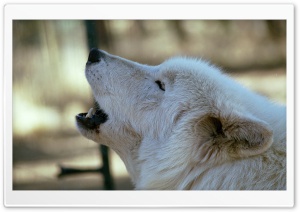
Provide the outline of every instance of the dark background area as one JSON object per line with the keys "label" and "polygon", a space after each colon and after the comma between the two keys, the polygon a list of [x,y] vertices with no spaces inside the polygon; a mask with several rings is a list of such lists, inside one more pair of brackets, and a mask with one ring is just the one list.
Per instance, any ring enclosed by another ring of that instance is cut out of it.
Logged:
{"label": "dark background area", "polygon": [[[286,22],[278,20],[236,20],[232,21],[202,20],[145,20],[141,21],[131,20],[97,21],[93,23],[94,33],[89,35],[86,30],[86,21],[75,20],[69,21],[62,21],[14,20],[13,25],[13,189],[20,190],[46,190],[50,189],[65,190],[94,190],[103,189],[103,176],[97,173],[89,173],[58,178],[59,164],[67,166],[83,168],[101,167],[102,162],[99,156],[98,145],[82,137],[77,131],[75,125],[75,115],[81,112],[86,112],[92,106],[93,101],[90,89],[84,75],[84,69],[88,54],[91,37],[97,36],[97,47],[109,52],[131,60],[152,65],[158,64],[171,56],[182,55],[204,58],[221,67],[229,74],[246,86],[255,91],[267,96],[277,102],[285,104],[286,96]],[[122,162],[114,152],[110,151],[110,158],[111,168],[116,190],[133,189],[126,171]]]}

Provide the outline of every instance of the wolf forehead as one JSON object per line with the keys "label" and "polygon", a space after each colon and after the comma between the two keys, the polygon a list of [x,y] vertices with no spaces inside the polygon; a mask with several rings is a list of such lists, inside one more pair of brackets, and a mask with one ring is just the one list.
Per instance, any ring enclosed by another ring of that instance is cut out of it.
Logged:
{"label": "wolf forehead", "polygon": [[190,79],[199,80],[205,79],[206,81],[211,79],[213,81],[217,80],[215,79],[219,77],[220,77],[220,73],[222,73],[221,69],[208,61],[200,58],[186,57],[177,56],[168,59],[161,64],[159,66],[158,77],[160,76],[164,76],[170,80],[170,82],[174,82],[175,78],[180,79],[180,78],[184,80]]}

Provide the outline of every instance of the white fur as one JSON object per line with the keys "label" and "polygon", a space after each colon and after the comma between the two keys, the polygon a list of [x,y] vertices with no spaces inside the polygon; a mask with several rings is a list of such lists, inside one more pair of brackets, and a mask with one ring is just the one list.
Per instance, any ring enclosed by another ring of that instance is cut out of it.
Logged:
{"label": "white fur", "polygon": [[[86,76],[96,100],[108,116],[108,121],[100,125],[98,131],[85,130],[78,126],[81,133],[88,138],[110,147],[116,151],[124,162],[131,177],[136,189],[198,189],[213,190],[217,189],[230,190],[269,190],[286,189],[286,111],[285,107],[274,104],[265,98],[248,90],[224,74],[216,67],[203,60],[179,57],[172,58],[157,66],[142,65],[104,52],[105,56],[100,62],[87,65]],[[159,80],[165,84],[165,91],[161,90],[155,81]]]}

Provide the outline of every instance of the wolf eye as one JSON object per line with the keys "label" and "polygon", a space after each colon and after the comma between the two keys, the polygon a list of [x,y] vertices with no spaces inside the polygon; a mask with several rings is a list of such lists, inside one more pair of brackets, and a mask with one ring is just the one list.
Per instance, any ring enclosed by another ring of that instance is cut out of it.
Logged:
{"label": "wolf eye", "polygon": [[159,88],[164,91],[165,91],[165,84],[162,82],[158,80],[154,82],[159,86]]}

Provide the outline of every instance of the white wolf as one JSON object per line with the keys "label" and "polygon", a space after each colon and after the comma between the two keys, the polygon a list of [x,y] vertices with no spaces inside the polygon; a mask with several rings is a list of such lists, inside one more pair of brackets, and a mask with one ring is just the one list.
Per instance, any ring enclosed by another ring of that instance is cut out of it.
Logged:
{"label": "white wolf", "polygon": [[178,57],[172,58],[156,66],[144,65],[112,55],[97,49],[91,49],[85,71],[86,77],[92,89],[94,97],[99,106],[86,113],[76,115],[77,126],[82,135],[98,143],[111,147],[123,160],[134,184],[137,189],[194,189],[217,190],[281,190],[286,189],[286,108],[272,103],[265,98],[246,89],[224,74],[216,67],[203,60]]}

